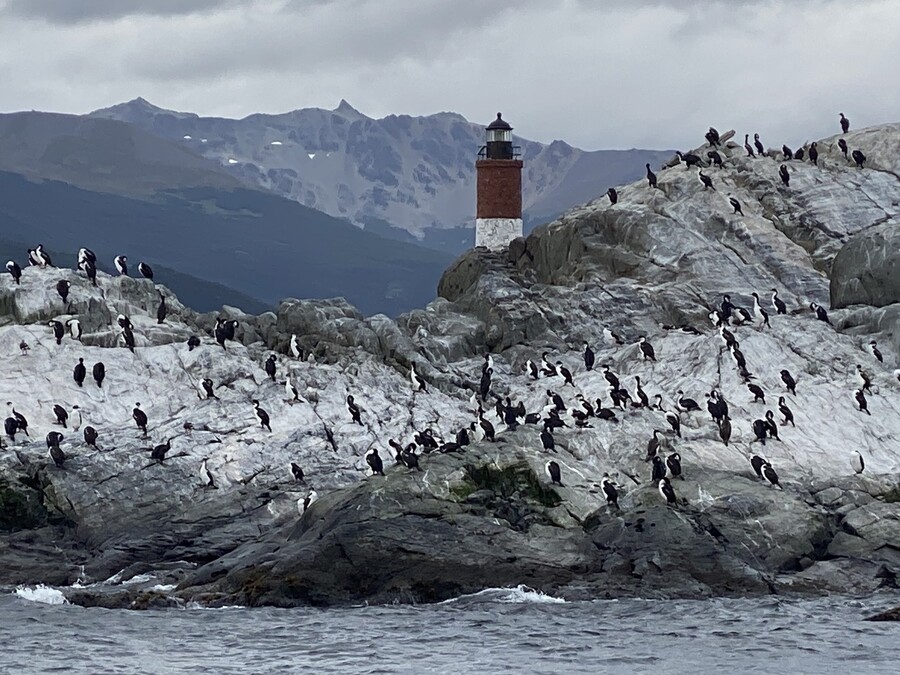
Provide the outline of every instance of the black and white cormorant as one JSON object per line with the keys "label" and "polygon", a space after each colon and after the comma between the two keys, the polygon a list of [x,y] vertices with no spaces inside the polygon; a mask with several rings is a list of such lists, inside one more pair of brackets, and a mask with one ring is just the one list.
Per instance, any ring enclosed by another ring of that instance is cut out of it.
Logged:
{"label": "black and white cormorant", "polygon": [[854,399],[856,402],[860,411],[866,412],[866,414],[871,415],[867,405],[867,400],[863,389],[859,389],[854,392]]}
{"label": "black and white cormorant", "polygon": [[53,332],[54,337],[58,346],[61,344],[65,331],[64,325],[60,321],[52,320],[47,323],[51,328]]}
{"label": "black and white cormorant", "polygon": [[84,442],[90,447],[97,449],[98,431],[92,426],[89,425],[84,427],[83,434]]}
{"label": "black and white cormorant", "polygon": [[13,278],[16,284],[19,285],[22,274],[21,267],[14,260],[9,260],[6,264],[6,268]]}
{"label": "black and white cormorant", "polygon": [[83,383],[86,377],[86,369],[83,358],[79,358],[77,363],[73,370],[73,378],[76,383],[79,387],[83,387]]}
{"label": "black and white cormorant", "polygon": [[758,154],[761,156],[765,156],[765,148],[761,142],[759,133],[754,133],[754,145]]}
{"label": "black and white cormorant", "polygon": [[92,371],[92,375],[98,387],[101,387],[106,375],[105,370],[105,366],[102,362],[98,362],[93,365]]}
{"label": "black and white cormorant", "polygon": [[698,174],[698,178],[704,186],[704,189],[710,189],[715,190],[712,179],[708,176],[704,174],[701,169]]}
{"label": "black and white cormorant", "polygon": [[850,454],[850,460],[851,466],[856,474],[862,474],[865,468],[865,463],[863,458],[861,454],[857,450],[853,450]]}
{"label": "black and white cormorant", "polygon": [[114,262],[115,267],[119,275],[126,276],[128,275],[127,256],[121,255],[115,257]]}
{"label": "black and white cormorant", "polygon": [[658,184],[657,175],[651,170],[649,162],[646,165],[646,175],[648,180],[648,184],[650,188],[657,188]]}
{"label": "black and white cormorant", "polygon": [[782,164],[779,168],[779,176],[784,186],[789,186],[790,182],[790,174],[788,169],[786,165]]}
{"label": "black and white cormorant", "polygon": [[132,411],[132,417],[137,426],[142,432],[143,437],[147,437],[147,430],[148,418],[145,412],[140,408],[140,404],[138,401]]}
{"label": "black and white cormorant", "polygon": [[592,371],[594,366],[595,360],[595,356],[594,352],[586,340],[583,344],[583,358],[586,370],[588,371]]}
{"label": "black and white cormorant", "polygon": [[417,391],[427,392],[425,381],[416,370],[416,363],[411,361],[409,376],[414,392]]}
{"label": "black and white cormorant", "polygon": [[827,312],[824,307],[814,302],[810,303],[810,308],[815,314],[817,319],[826,323],[831,324]]}
{"label": "black and white cormorant", "polygon": [[559,486],[564,487],[561,481],[561,473],[559,464],[555,460],[550,460],[545,465],[547,473],[551,479],[551,483]]}
{"label": "black and white cormorant", "polygon": [[254,407],[254,412],[259,422],[261,427],[271,432],[270,419],[268,414],[260,405],[259,401],[253,398],[252,403]]}
{"label": "black and white cormorant", "polygon": [[642,336],[639,340],[639,345],[642,356],[644,360],[656,361],[654,347],[647,341],[646,337]]}
{"label": "black and white cormorant", "polygon": [[212,380],[208,378],[204,378],[201,383],[205,393],[207,399],[218,399],[214,392],[214,384]]}
{"label": "black and white cormorant", "polygon": [[883,363],[884,361],[883,356],[881,352],[877,346],[877,341],[873,340],[869,343],[870,350],[873,355],[879,362]]}
{"label": "black and white cormorant", "polygon": [[193,349],[200,346],[201,342],[199,336],[193,335],[188,338],[187,344],[190,352],[194,350]]}
{"label": "black and white cormorant", "polygon": [[778,297],[778,293],[777,289],[772,288],[772,303],[778,315],[786,314],[786,304]]}
{"label": "black and white cormorant", "polygon": [[353,395],[348,394],[346,398],[347,409],[351,416],[353,422],[361,426],[363,426],[361,419],[361,409],[355,402]]}
{"label": "black and white cormorant", "polygon": [[154,277],[153,271],[151,267],[146,263],[142,261],[138,266],[138,270],[143,277],[152,281]]}
{"label": "black and white cormorant", "polygon": [[672,506],[677,504],[677,498],[674,490],[668,478],[664,477],[658,481],[658,489],[660,494],[666,501],[667,505]]}
{"label": "black and white cormorant", "polygon": [[601,482],[601,488],[606,498],[608,506],[612,506],[618,510],[619,510],[618,497],[618,490],[614,482],[609,477],[608,473],[604,473]]}
{"label": "black and white cormorant", "polygon": [[609,197],[611,204],[615,205],[618,200],[618,194],[615,188],[610,187],[607,192],[607,196]]}
{"label": "black and white cormorant", "polygon": [[52,408],[56,421],[55,423],[60,425],[64,428],[67,428],[68,413],[64,407],[56,403]]}
{"label": "black and white cormorant", "polygon": [[850,126],[850,120],[846,117],[845,117],[844,113],[840,113],[840,124],[842,133],[848,133]]}
{"label": "black and white cormorant", "polygon": [[784,397],[780,396],[778,402],[779,410],[783,417],[783,425],[790,423],[792,427],[795,427],[794,419],[793,414],[791,410],[787,405]]}
{"label": "black and white cormorant", "polygon": [[744,215],[742,209],[741,203],[737,199],[732,196],[729,196],[729,202],[733,209],[733,214],[738,214],[742,216]]}
{"label": "black and white cormorant", "polygon": [[366,461],[370,468],[373,476],[378,475],[384,476],[383,462],[376,448],[372,448],[366,453],[365,457]]}
{"label": "black and white cormorant", "polygon": [[851,154],[851,156],[857,167],[862,169],[867,159],[863,152],[857,149],[854,149]]}

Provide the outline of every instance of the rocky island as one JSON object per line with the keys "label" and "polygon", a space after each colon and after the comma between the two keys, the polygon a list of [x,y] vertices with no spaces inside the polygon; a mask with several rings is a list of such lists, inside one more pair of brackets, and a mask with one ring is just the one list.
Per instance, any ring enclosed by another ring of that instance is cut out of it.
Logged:
{"label": "rocky island", "polygon": [[[818,140],[818,162],[785,159],[779,150],[750,158],[736,142],[718,147],[724,165],[702,168],[712,186],[700,181],[697,168],[676,160],[658,172],[655,189],[644,179],[569,212],[498,253],[471,249],[446,270],[433,303],[394,319],[364,316],[344,301],[284,300],[275,312],[252,317],[232,308],[199,315],[151,280],[99,275],[96,288],[79,271],[36,266],[0,280],[0,340],[7,358],[0,386],[8,417],[26,416],[28,436],[14,424],[0,451],[0,584],[59,585],[71,603],[135,608],[196,603],[209,606],[432,602],[491,587],[525,584],[562,597],[698,597],[779,593],[866,592],[895,584],[900,565],[900,226],[900,123],[842,134],[849,148],[865,154],[863,166],[842,152],[835,137]],[[727,325],[745,361],[743,371],[710,317],[726,296],[751,319]],[[680,457],[680,475],[669,475],[676,499],[669,505],[653,479],[651,455]],[[708,394],[727,402],[730,437],[707,411]],[[55,339],[48,322],[78,318],[83,334]],[[403,447],[415,442],[418,470],[395,462],[391,439]],[[781,486],[759,477],[749,461],[754,454],[769,460]],[[48,432],[61,432],[62,466],[48,456]],[[121,344],[120,314],[133,324],[134,352]],[[552,451],[540,434],[555,407],[561,425],[551,429]],[[528,373],[543,358],[550,371],[566,367],[573,377]],[[373,475],[366,457],[376,449],[385,473]],[[480,398],[487,354],[492,367],[487,398]],[[774,421],[759,438],[753,427],[769,410]],[[608,503],[604,475],[617,487],[618,508]],[[146,435],[132,420],[136,406],[148,416]],[[215,340],[216,328],[230,322],[234,339]],[[72,378],[80,358],[89,374],[81,385]],[[100,386],[89,375],[97,361],[107,375]],[[271,431],[261,426],[253,401],[268,413]],[[585,369],[584,342],[595,353],[595,368]],[[94,448],[82,438],[87,425],[99,432]],[[348,395],[361,407],[358,424],[347,408]],[[494,441],[481,437],[482,419],[496,431]],[[65,428],[56,423],[55,405],[69,413]],[[60,279],[71,283],[66,301],[55,290]],[[545,471],[551,460],[561,470],[558,484]],[[654,361],[638,345],[642,336],[654,347]],[[754,306],[754,291],[768,315],[768,326]],[[773,288],[786,306],[782,314],[771,303]],[[795,383],[793,394],[781,374],[785,369]],[[161,295],[168,315],[156,320]],[[520,403],[528,417],[507,414]],[[274,377],[263,365],[275,354]],[[425,387],[412,386],[413,366]],[[827,323],[811,306],[827,308]],[[710,146],[693,152],[705,160]]]}

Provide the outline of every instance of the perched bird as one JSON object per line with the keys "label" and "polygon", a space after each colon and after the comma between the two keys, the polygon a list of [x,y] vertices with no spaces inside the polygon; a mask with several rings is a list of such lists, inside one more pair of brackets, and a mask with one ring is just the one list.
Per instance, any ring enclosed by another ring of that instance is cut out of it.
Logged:
{"label": "perched bird", "polygon": [[80,321],[76,318],[72,318],[67,320],[65,324],[69,331],[70,337],[76,340],[81,341],[82,337],[82,327]]}
{"label": "perched bird", "polygon": [[259,420],[260,426],[271,432],[270,419],[268,414],[260,405],[259,400],[253,399],[252,403],[254,407],[254,411],[257,418]]}
{"label": "perched bird", "polygon": [[[479,387],[479,392],[481,401],[486,402],[491,388],[491,379],[493,372],[493,368],[487,368],[482,374]],[[555,375],[555,368],[554,373]]]}
{"label": "perched bird", "polygon": [[677,498],[674,490],[668,478],[664,477],[658,482],[658,489],[660,494],[666,501],[667,505],[672,506],[677,504]]}
{"label": "perched bird", "polygon": [[301,358],[302,354],[301,348],[299,344],[298,336],[296,334],[292,334],[289,344],[289,351],[291,356],[295,358]]}
{"label": "perched bird", "polygon": [[867,400],[863,389],[859,389],[854,392],[854,398],[857,404],[859,410],[865,412],[869,415],[871,414],[867,406]]}
{"label": "perched bird", "polygon": [[161,464],[164,462],[165,456],[171,448],[171,439],[167,439],[165,443],[156,445],[152,448],[150,458]]}
{"label": "perched bird", "polygon": [[314,490],[310,489],[305,498],[298,500],[298,507],[300,511],[301,516],[305,513],[318,498],[318,493]]}
{"label": "perched bird", "polygon": [[152,268],[146,263],[142,261],[138,266],[138,270],[144,278],[148,279],[152,281],[154,277]]}
{"label": "perched bird", "polygon": [[786,314],[786,304],[778,297],[778,293],[777,289],[772,289],[772,303],[778,315]]}
{"label": "perched bird", "polygon": [[539,372],[538,368],[534,362],[530,359],[528,359],[525,366],[526,372],[531,379],[535,380],[539,380]]}
{"label": "perched bird", "polygon": [[595,355],[589,344],[585,341],[583,345],[584,350],[583,355],[584,364],[587,371],[592,371],[595,361]]}
{"label": "perched bird", "polygon": [[199,470],[199,475],[203,483],[205,488],[217,489],[214,478],[208,467],[208,458],[203,458]]}
{"label": "perched bird", "polygon": [[201,343],[200,338],[195,335],[191,335],[188,340],[187,343],[189,351],[193,351],[194,348],[199,347]]}
{"label": "perched bird", "polygon": [[749,140],[749,134],[745,134],[745,139],[744,148],[746,152],[748,157],[753,158],[756,156],[752,146],[750,145]]}
{"label": "perched bird", "polygon": [[348,394],[346,400],[348,412],[350,413],[353,422],[361,426],[363,426],[361,419],[361,408],[356,404],[353,396]]}
{"label": "perched bird", "polygon": [[862,474],[865,468],[865,463],[863,458],[861,454],[857,451],[853,450],[850,455],[850,460],[851,466],[856,474]]}
{"label": "perched bird", "polygon": [[640,406],[646,408],[650,407],[649,399],[646,393],[642,388],[641,381],[639,376],[635,376],[636,386],[635,392],[640,402]]}
{"label": "perched bird", "polygon": [[744,215],[742,209],[740,202],[735,198],[730,196],[729,199],[730,204],[733,208],[733,213],[737,214]]}
{"label": "perched bird", "polygon": [[79,387],[83,387],[83,383],[86,377],[86,369],[83,358],[79,358],[78,363],[73,370],[73,378],[76,383]]}
{"label": "perched bird", "polygon": [[793,153],[789,147],[785,143],[782,147],[782,152],[785,160],[792,160],[794,157]]}
{"label": "perched bird", "polygon": [[702,166],[702,162],[700,157],[691,153],[681,153],[680,151],[676,151],[676,155],[678,156],[679,160],[685,163],[686,170],[693,166]]}
{"label": "perched bird", "polygon": [[840,125],[843,133],[847,133],[850,127],[850,123],[849,119],[845,117],[844,113],[840,113]]}
{"label": "perched bird", "polygon": [[664,413],[664,417],[678,438],[681,438],[681,433],[680,429],[681,425],[680,418],[678,414],[672,411],[666,411],[662,406],[662,396],[658,394],[655,397],[657,402],[655,407],[659,410]]}
{"label": "perched bird", "polygon": [[760,135],[758,133],[754,133],[754,145],[756,149],[758,154],[761,156],[765,155],[765,149],[760,139]]}
{"label": "perched bird", "polygon": [[614,506],[617,510],[620,508],[618,502],[618,490],[614,482],[609,478],[608,473],[604,473],[601,482],[601,488],[606,498],[608,506]]}
{"label": "perched bird", "polygon": [[780,484],[778,476],[771,464],[767,460],[762,467],[762,476],[768,483],[781,489],[784,489]]}
{"label": "perched bird", "polygon": [[719,168],[723,167],[723,161],[721,156],[716,150],[706,152],[712,166]]}
{"label": "perched bird", "polygon": [[19,285],[22,274],[21,268],[15,261],[11,260],[6,263],[6,268],[9,272],[15,281],[16,285]]}
{"label": "perched bird", "polygon": [[857,167],[858,168],[862,168],[867,158],[863,153],[863,152],[857,149],[854,149],[851,154],[851,156]]}
{"label": "perched bird", "polygon": [[646,454],[644,461],[650,461],[657,456],[665,440],[660,431],[654,428],[652,438],[648,441]]}
{"label": "perched bird", "polygon": [[719,133],[714,127],[710,127],[708,131],[705,135],[706,140],[710,145],[715,146],[719,145],[720,137]]}
{"label": "perched bird", "polygon": [[214,384],[212,380],[208,378],[204,378],[201,383],[205,393],[207,399],[218,399],[214,392]]}
{"label": "perched bird", "polygon": [[157,324],[163,324],[165,321],[168,312],[168,308],[166,303],[166,299],[162,292],[157,288],[157,292],[160,298],[160,302],[157,309]]}
{"label": "perched bird", "polygon": [[53,407],[53,412],[56,420],[56,424],[60,424],[63,428],[67,428],[68,413],[64,407],[56,403]]}
{"label": "perched bird", "polygon": [[786,165],[782,164],[779,168],[779,176],[784,186],[789,186],[790,182],[790,174]]}
{"label": "perched bird", "polygon": [[755,396],[752,402],[757,402],[759,401],[765,404],[765,396],[764,392],[760,386],[754,383],[751,383],[747,385],[748,390]]}
{"label": "perched bird", "polygon": [[607,343],[613,345],[623,345],[625,342],[623,338],[619,335],[612,331],[608,327],[604,327],[603,332],[604,338]]}
{"label": "perched bird", "polygon": [[762,321],[764,327],[770,327],[768,312],[762,307],[757,293],[753,291],[752,296],[754,299],[754,313],[758,319]]}
{"label": "perched bird", "polygon": [[549,460],[545,466],[547,472],[551,480],[551,483],[559,486],[564,487],[561,481],[561,473],[559,464],[553,460]]}
{"label": "perched bird", "polygon": [[276,371],[277,371],[276,358],[275,354],[270,354],[265,363],[264,367],[265,371],[273,383],[275,381]]}
{"label": "perched bird", "polygon": [[62,323],[56,320],[52,320],[47,323],[51,328],[57,345],[60,345],[63,337],[65,333],[65,329]]}
{"label": "perched bird", "polygon": [[778,434],[778,427],[774,419],[774,413],[770,410],[765,412],[765,422],[767,426],[768,436],[776,440],[780,440]]}
{"label": "perched bird", "polygon": [[652,467],[651,482],[657,483],[666,476],[667,469],[662,457],[658,454],[652,458],[651,463]]}
{"label": "perched bird", "polygon": [[795,386],[796,388],[796,382],[795,380],[787,369],[782,369],[780,372],[781,378],[788,390],[792,395],[796,395]]}
{"label": "perched bird", "polygon": [[879,362],[883,363],[884,361],[883,356],[877,346],[877,342],[873,339],[869,344],[870,350],[873,355]]}
{"label": "perched bird", "polygon": [[36,259],[39,266],[44,267],[52,267],[52,261],[49,255],[43,249],[43,245],[39,244],[34,252],[35,259]]}
{"label": "perched bird", "polygon": [[726,416],[718,422],[719,435],[725,446],[728,447],[732,432],[732,427],[730,419]]}
{"label": "perched bird", "polygon": [[816,142],[812,142],[808,150],[808,154],[810,162],[817,166],[818,155],[817,144]]}
{"label": "perched bird", "polygon": [[372,475],[379,475],[384,476],[383,463],[382,459],[380,457],[376,448],[372,448],[366,453],[365,458],[367,463],[372,471]]}
{"label": "perched bird", "polygon": [[678,398],[676,402],[678,407],[687,412],[698,411],[700,408],[697,402],[691,398],[685,397],[683,390],[677,390]]}
{"label": "perched bird", "polygon": [[681,463],[681,457],[679,453],[675,452],[666,457],[666,465],[672,478],[678,477],[684,480]]}
{"label": "perched bird", "polygon": [[802,161],[804,158],[804,150],[802,147],[798,148],[794,153],[794,159]]}
{"label": "perched bird", "polygon": [[842,137],[838,141],[838,145],[845,158],[848,159],[848,146],[846,142]]}
{"label": "perched bird", "polygon": [[604,374],[604,377],[613,389],[619,389],[619,380],[617,376],[612,372],[608,364],[605,364],[602,366]]}
{"label": "perched bird", "polygon": [[546,451],[555,452],[555,443],[551,427],[545,424],[540,434],[543,449]]}
{"label": "perched bird", "polygon": [[648,181],[648,186],[651,188],[657,188],[658,186],[657,175],[651,170],[649,162],[646,165],[646,174]]}
{"label": "perched bird", "polygon": [[703,185],[704,185],[704,189],[710,189],[715,190],[712,179],[708,176],[704,174],[701,169],[698,174],[698,177]]}
{"label": "perched bird", "polygon": [[767,460],[762,456],[755,454],[751,456],[750,461],[752,467],[758,478],[763,479],[762,468],[767,464]]}
{"label": "perched bird", "polygon": [[765,445],[768,435],[769,427],[767,423],[764,419],[757,419],[753,421],[751,428],[755,436],[755,440]]}
{"label": "perched bird", "polygon": [[296,482],[305,482],[303,469],[295,462],[290,462],[290,468],[291,474],[293,478]]}
{"label": "perched bird", "polygon": [[418,373],[416,370],[416,363],[411,361],[409,377],[414,391],[420,391],[427,392],[425,381]]}
{"label": "perched bird", "polygon": [[147,430],[148,418],[145,412],[140,407],[140,403],[135,403],[132,413],[132,417],[138,427],[142,432],[143,437],[147,437]]}
{"label": "perched bird", "polygon": [[561,361],[558,361],[556,365],[559,374],[564,380],[564,385],[568,384],[569,385],[575,387],[572,374],[568,368],[563,365]]}
{"label": "perched bird", "polygon": [[[553,377],[558,375],[556,368],[553,364],[548,361],[548,352],[543,352],[541,358],[541,374],[547,377]],[[482,372],[484,373],[489,371],[493,370],[489,368]],[[481,400],[485,400],[483,396]]]}
{"label": "perched bird", "polygon": [[89,425],[84,427],[83,434],[84,442],[90,447],[97,449],[98,431],[93,427]]}
{"label": "perched bird", "polygon": [[820,321],[827,323],[830,325],[831,323],[828,317],[827,311],[821,306],[814,302],[809,304],[811,309],[816,315],[816,318]]}
{"label": "perched bird", "polygon": [[782,415],[784,419],[782,424],[790,423],[792,427],[796,427],[795,426],[793,414],[791,410],[787,405],[783,396],[780,396],[778,402],[779,410]]}
{"label": "perched bird", "polygon": [[615,205],[618,200],[618,194],[615,188],[610,187],[607,192],[607,196],[609,197],[611,204]]}
{"label": "perched bird", "polygon": [[859,377],[862,384],[861,385],[862,390],[871,392],[872,380],[870,375],[864,370],[860,364],[857,364],[856,367],[857,373]]}
{"label": "perched bird", "polygon": [[[60,448],[59,444],[62,440],[62,435],[57,432],[50,432],[47,437],[48,453],[57,468],[63,468],[65,462],[67,457],[63,450]],[[51,435],[57,434],[58,440],[54,439],[55,442],[51,442]]]}
{"label": "perched bird", "polygon": [[131,329],[127,327],[122,329],[121,334],[124,344],[128,348],[131,353],[134,353],[135,345],[135,340],[134,335]]}
{"label": "perched bird", "polygon": [[93,365],[92,371],[92,375],[98,387],[101,387],[106,375],[105,371],[105,367],[102,362],[98,362]]}
{"label": "perched bird", "polygon": [[115,267],[119,274],[123,276],[128,276],[127,256],[121,255],[114,258],[114,263]]}
{"label": "perched bird", "polygon": [[639,346],[644,360],[656,361],[654,347],[647,341],[646,337],[642,336],[639,340]]}
{"label": "perched bird", "polygon": [[287,397],[287,402],[292,404],[301,400],[299,391],[296,386],[292,382],[290,378],[291,377],[287,377],[284,384]]}

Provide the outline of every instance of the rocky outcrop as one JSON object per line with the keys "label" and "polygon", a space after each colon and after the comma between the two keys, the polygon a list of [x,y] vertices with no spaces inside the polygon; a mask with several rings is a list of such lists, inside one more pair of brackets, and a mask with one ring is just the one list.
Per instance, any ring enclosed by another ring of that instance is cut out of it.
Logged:
{"label": "rocky outcrop", "polygon": [[883,306],[900,302],[900,222],[893,219],[853,236],[835,257],[831,271],[831,306],[841,308],[856,304]]}
{"label": "rocky outcrop", "polygon": [[[20,287],[0,278],[0,341],[9,356],[0,395],[29,417],[31,438],[18,434],[0,452],[0,497],[6,534],[0,538],[0,583],[81,582],[69,598],[84,604],[152,606],[164,603],[330,604],[369,601],[431,601],[482,588],[523,583],[571,598],[639,595],[648,597],[873,590],[895,584],[900,417],[895,305],[830,308],[830,324],[815,320],[808,303],[827,304],[830,263],[850,235],[875,229],[900,195],[892,156],[883,151],[900,131],[890,126],[846,136],[869,156],[871,169],[848,166],[827,139],[820,142],[819,167],[793,161],[789,189],[780,185],[777,162],[728,150],[724,169],[709,169],[716,191],[708,190],[681,164],[660,172],[658,190],[639,183],[621,188],[616,206],[604,198],[579,208],[496,254],[472,250],[445,273],[436,301],[393,321],[382,315],[365,317],[343,301],[285,300],[274,313],[253,317],[225,308],[240,325],[224,349],[209,336],[216,316],[195,314],[172,299],[173,316],[157,325],[151,283],[102,276],[97,290],[73,272],[27,268]],[[581,429],[567,413],[553,453],[543,453],[538,424],[509,429],[496,412],[495,400],[507,398],[545,416],[549,389],[560,393],[568,409],[581,406],[575,395],[613,407],[602,371],[585,371],[580,350],[585,339],[634,395],[636,380],[669,411],[678,409],[679,390],[700,402],[701,411],[680,410],[681,436],[663,432],[665,453],[680,453],[684,479],[673,480],[679,503],[666,507],[644,461],[652,431],[670,429],[661,409],[624,406],[613,423],[593,418]],[[429,428],[444,442],[473,423],[485,351],[493,357],[492,393],[483,410],[497,432],[497,442],[475,441],[459,454],[423,453],[420,473],[394,465],[388,438],[406,444]],[[706,316],[727,292],[740,307],[752,308],[751,292],[758,292],[771,322],[730,327],[766,402],[755,402]],[[702,406],[713,387],[728,401],[733,431],[727,447]],[[557,378],[528,379],[522,367],[545,353],[574,372],[574,387]],[[779,439],[756,442],[751,424],[770,410],[779,422],[778,398],[793,410],[794,424],[776,424]],[[87,329],[82,341],[52,341],[46,321],[78,314]],[[107,364],[104,388],[71,381],[76,359]],[[779,472],[783,491],[756,479],[747,459],[764,453]],[[118,345],[115,318],[120,311],[133,317],[138,343],[135,355]],[[65,468],[49,463],[43,438],[51,429],[64,432]],[[606,473],[621,486],[621,511],[609,508],[598,484]],[[851,397],[861,385],[856,364],[869,373],[868,416]],[[71,303],[65,308],[52,292],[61,273],[73,281]],[[65,405],[78,432],[53,425],[52,405]],[[378,449],[388,475],[369,477],[365,454]],[[130,418],[136,400],[151,418],[146,439]],[[79,432],[88,422],[100,431],[99,450],[85,447]],[[152,461],[147,448],[170,439],[172,447],[163,464]],[[250,403],[255,398],[270,415],[272,432],[260,428]],[[543,465],[551,458],[560,464],[563,487],[551,485]],[[863,476],[854,475],[847,454],[858,450],[867,461]],[[654,345],[656,361],[644,360],[635,341],[643,335]],[[301,517],[297,504],[313,487],[321,498]],[[353,423],[344,401],[351,394],[362,408],[361,424]],[[428,389],[413,392],[408,375],[414,362]],[[787,314],[777,315],[769,302],[773,287],[787,304]],[[273,383],[261,366],[273,352],[279,369]],[[292,333],[299,335],[301,360],[286,353]],[[203,399],[200,380],[212,379],[217,399]],[[797,394],[787,393],[780,370],[793,374]],[[866,348],[872,338],[883,348],[882,364]],[[304,467],[304,483],[290,475],[291,461]],[[744,216],[732,213],[728,194],[741,201]],[[623,344],[604,338],[604,327],[623,335]],[[185,339],[200,334],[202,346],[188,351]],[[22,339],[33,348],[27,357],[16,354]],[[288,375],[298,391],[297,399],[283,386]],[[216,487],[199,470],[204,459]]]}

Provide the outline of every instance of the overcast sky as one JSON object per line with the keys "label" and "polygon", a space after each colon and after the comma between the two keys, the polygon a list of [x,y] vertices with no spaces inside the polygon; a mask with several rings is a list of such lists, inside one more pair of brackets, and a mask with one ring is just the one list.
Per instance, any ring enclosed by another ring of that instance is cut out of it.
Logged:
{"label": "overcast sky", "polygon": [[335,108],[342,97],[368,116],[456,111],[474,121],[487,122],[501,109],[520,135],[545,142],[559,138],[585,149],[642,147],[667,148],[699,144],[708,126],[760,132],[768,145],[795,144],[838,131],[838,112],[845,112],[854,126],[900,121],[900,0],[731,0],[725,1],[481,0],[0,0],[0,111],[33,109],[81,113],[141,96],[162,107],[228,117],[309,107]]}

